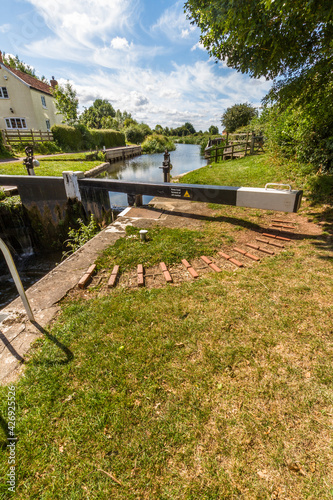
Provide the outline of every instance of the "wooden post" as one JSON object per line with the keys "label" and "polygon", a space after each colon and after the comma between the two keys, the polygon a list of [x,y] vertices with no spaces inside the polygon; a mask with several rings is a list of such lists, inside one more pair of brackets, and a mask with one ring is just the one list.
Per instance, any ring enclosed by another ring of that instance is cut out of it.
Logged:
{"label": "wooden post", "polygon": [[232,145],[231,159],[233,160],[234,156],[234,144],[232,144]]}
{"label": "wooden post", "polygon": [[35,146],[35,143],[33,131],[31,128],[30,130],[32,138],[33,145]]}
{"label": "wooden post", "polygon": [[215,154],[215,162],[217,162],[217,147],[216,145]]}
{"label": "wooden post", "polygon": [[21,142],[22,144],[21,133],[20,135],[20,131],[18,128],[17,132],[20,144]]}
{"label": "wooden post", "polygon": [[254,149],[255,137],[255,133],[256,132],[252,131],[251,143],[250,148],[250,155],[253,155],[254,153]]}

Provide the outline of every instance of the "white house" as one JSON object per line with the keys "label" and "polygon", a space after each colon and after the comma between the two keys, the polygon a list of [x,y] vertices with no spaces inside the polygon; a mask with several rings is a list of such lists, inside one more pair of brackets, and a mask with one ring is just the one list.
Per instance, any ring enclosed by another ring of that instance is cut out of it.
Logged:
{"label": "white house", "polygon": [[52,93],[52,89],[57,83],[52,76],[51,86],[31,76],[16,69],[9,68],[5,65],[0,50],[0,129],[14,130],[21,129],[28,129],[45,131],[50,130],[51,126],[55,124],[60,124],[62,120],[62,115],[56,114],[55,102]]}

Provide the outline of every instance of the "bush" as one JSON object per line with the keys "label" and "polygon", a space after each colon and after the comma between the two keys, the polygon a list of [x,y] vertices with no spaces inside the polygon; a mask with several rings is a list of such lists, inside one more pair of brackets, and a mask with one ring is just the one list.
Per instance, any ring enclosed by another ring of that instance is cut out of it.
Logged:
{"label": "bush", "polygon": [[90,145],[86,149],[95,148],[103,148],[104,145],[106,148],[126,146],[124,133],[108,129],[89,129],[90,137]]}
{"label": "bush", "polygon": [[120,146],[125,146],[125,137],[123,133],[116,131],[107,129],[107,130],[100,129],[98,130],[86,128],[84,125],[80,124],[72,127],[64,125],[56,125],[52,127],[52,131],[55,141],[62,149],[66,150],[75,151],[86,150],[105,147],[108,148]]}
{"label": "bush", "polygon": [[163,153],[167,149],[168,151],[172,151],[176,149],[173,141],[162,135],[158,134],[152,134],[147,137],[144,141],[142,145],[142,153]]}
{"label": "bush", "polygon": [[125,132],[126,136],[126,141],[135,144],[141,144],[151,131],[150,130],[147,126],[133,125],[129,127],[128,127]]}
{"label": "bush", "polygon": [[80,128],[78,127],[63,125],[53,125],[51,129],[56,144],[64,150],[77,151],[84,150],[84,142],[82,134]]}

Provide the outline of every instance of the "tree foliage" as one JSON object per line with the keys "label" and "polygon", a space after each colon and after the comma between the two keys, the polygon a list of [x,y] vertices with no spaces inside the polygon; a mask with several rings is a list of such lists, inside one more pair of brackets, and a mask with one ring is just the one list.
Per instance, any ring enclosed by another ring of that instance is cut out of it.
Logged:
{"label": "tree foliage", "polygon": [[68,125],[73,125],[77,123],[78,117],[78,106],[79,102],[77,96],[77,94],[75,90],[68,81],[64,86],[57,85],[52,91],[54,96],[57,113],[63,116],[62,122]]}
{"label": "tree foliage", "polygon": [[212,124],[209,128],[208,133],[209,131],[209,134],[213,135],[217,135],[219,132],[218,127],[213,125]]}
{"label": "tree foliage", "polygon": [[306,2],[302,0],[224,0],[220,1],[212,0],[188,0],[185,4],[185,9],[192,22],[198,25],[201,30],[201,41],[213,57],[225,61],[228,66],[255,77],[263,76],[271,79],[283,74],[314,66],[320,61],[332,58],[333,19],[333,12],[332,3],[327,0],[314,0]]}
{"label": "tree foliage", "polygon": [[89,128],[95,129],[108,128],[114,128],[111,126],[115,123],[111,120],[117,115],[112,105],[107,100],[101,99],[96,99],[92,106],[84,110],[80,117],[80,123],[84,125]]}
{"label": "tree foliage", "polygon": [[228,132],[234,132],[237,128],[245,126],[249,124],[251,120],[257,116],[257,110],[251,104],[247,103],[243,103],[241,104],[236,104],[226,109],[221,118],[221,122],[223,127],[225,127]]}

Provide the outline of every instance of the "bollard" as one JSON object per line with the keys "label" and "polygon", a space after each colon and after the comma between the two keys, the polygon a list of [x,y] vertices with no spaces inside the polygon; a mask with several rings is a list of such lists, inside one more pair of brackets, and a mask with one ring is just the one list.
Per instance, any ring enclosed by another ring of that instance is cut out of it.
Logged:
{"label": "bollard", "polygon": [[147,235],[148,231],[146,230],[140,230],[139,232],[140,236],[140,240],[143,242],[146,242],[147,240]]}

